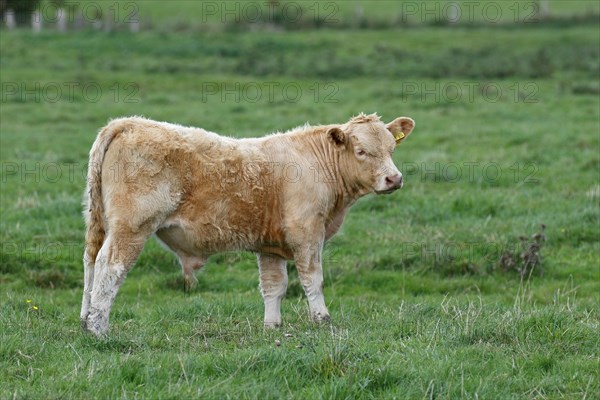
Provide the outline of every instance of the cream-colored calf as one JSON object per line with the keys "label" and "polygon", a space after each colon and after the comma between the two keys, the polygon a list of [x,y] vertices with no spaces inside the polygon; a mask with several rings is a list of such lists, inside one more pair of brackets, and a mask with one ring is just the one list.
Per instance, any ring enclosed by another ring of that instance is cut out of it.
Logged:
{"label": "cream-colored calf", "polygon": [[411,133],[415,123],[411,118],[400,117],[388,124],[382,123],[377,115],[360,114],[342,125],[304,126],[291,131],[254,139],[233,139],[200,129],[153,121],[137,117],[114,120],[101,130],[91,150],[85,201],[86,236],[84,292],[81,313],[82,327],[96,334],[104,334],[108,329],[109,313],[120,285],[140,254],[147,239],[153,234],[179,257],[187,283],[194,280],[193,271],[200,268],[209,256],[219,252],[237,250],[251,251],[257,254],[260,273],[260,285],[265,305],[265,326],[281,325],[280,305],[287,287],[286,259],[294,259],[314,320],[321,321],[330,319],[323,295],[322,250],[325,242],[338,231],[350,206],[361,196],[373,192],[379,194],[390,193],[402,186],[402,176],[393,163],[391,156],[397,143]]}

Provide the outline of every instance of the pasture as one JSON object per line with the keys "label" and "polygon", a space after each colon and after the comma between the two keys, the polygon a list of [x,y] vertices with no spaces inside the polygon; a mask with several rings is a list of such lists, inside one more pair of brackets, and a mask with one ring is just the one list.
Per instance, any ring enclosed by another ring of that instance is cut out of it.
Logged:
{"label": "pasture", "polygon": [[[588,398],[600,398],[600,114],[600,28],[596,3],[557,4],[555,18],[532,23],[414,24],[409,27],[382,24],[298,29],[203,29],[192,16],[191,2],[184,2],[188,20],[157,2],[140,3],[140,16],[151,15],[152,24],[138,33],[83,30],[60,34],[49,30],[35,34],[23,29],[0,31],[2,98],[0,104],[0,398]],[[189,125],[236,137],[258,136],[304,124],[339,123],[360,112],[378,112],[386,122],[402,114],[416,120],[415,132],[397,148],[393,159],[406,178],[404,188],[390,196],[366,196],[354,206],[340,232],[328,244],[324,253],[325,294],[332,324],[316,325],[309,319],[307,303],[292,262],[288,264],[290,284],[282,306],[283,328],[264,331],[256,261],[251,253],[231,253],[212,257],[198,276],[199,286],[185,293],[177,259],[151,239],[119,292],[111,316],[111,333],[103,340],[84,334],[79,327],[84,229],[80,208],[88,153],[97,132],[110,118],[132,115]],[[367,21],[387,14],[365,10]],[[344,5],[339,12],[353,14]]]}

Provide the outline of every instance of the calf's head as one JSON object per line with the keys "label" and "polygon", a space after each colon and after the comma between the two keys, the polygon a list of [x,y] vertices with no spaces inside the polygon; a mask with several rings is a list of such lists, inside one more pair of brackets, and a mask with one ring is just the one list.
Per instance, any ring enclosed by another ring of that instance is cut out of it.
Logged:
{"label": "calf's head", "polygon": [[342,152],[339,162],[344,164],[341,168],[344,180],[355,188],[360,195],[372,192],[379,194],[385,194],[390,193],[402,187],[403,183],[402,174],[393,163],[392,156],[394,150],[398,143],[406,138],[413,130],[415,123],[410,117],[400,117],[387,124],[383,123],[376,114],[367,115],[361,114],[342,125],[330,128],[327,132],[328,138],[338,151]]}

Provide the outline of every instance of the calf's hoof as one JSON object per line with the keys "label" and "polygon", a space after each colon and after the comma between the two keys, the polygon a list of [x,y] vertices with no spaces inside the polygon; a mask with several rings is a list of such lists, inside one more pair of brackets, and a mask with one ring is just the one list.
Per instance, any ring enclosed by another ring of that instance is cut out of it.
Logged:
{"label": "calf's hoof", "polygon": [[100,318],[95,318],[93,314],[88,317],[84,329],[88,332],[98,337],[105,336],[108,332],[108,320]]}
{"label": "calf's hoof", "polygon": [[313,314],[313,320],[318,323],[329,323],[331,320],[330,314],[326,313],[317,312]]}
{"label": "calf's hoof", "polygon": [[102,328],[88,323],[86,327],[85,328],[86,332],[87,332],[97,337],[101,338],[106,336],[108,332],[108,328]]}
{"label": "calf's hoof", "polygon": [[185,276],[184,279],[184,291],[188,292],[194,290],[198,285],[198,281],[196,277],[192,274],[193,275]]}
{"label": "calf's hoof", "polygon": [[282,324],[281,321],[265,321],[264,323],[264,327],[267,329],[273,329],[281,327]]}

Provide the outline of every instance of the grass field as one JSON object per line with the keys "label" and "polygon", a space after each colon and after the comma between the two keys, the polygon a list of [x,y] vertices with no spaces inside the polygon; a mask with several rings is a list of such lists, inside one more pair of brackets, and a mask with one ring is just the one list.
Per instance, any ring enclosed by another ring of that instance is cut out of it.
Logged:
{"label": "grass field", "polygon": [[[1,30],[0,175],[0,398],[494,398],[600,398],[600,98],[600,28],[593,18],[507,25],[503,27],[422,25],[410,28],[218,31],[207,32],[190,27],[180,30],[160,29],[161,14],[168,28],[179,15],[156,2],[141,3],[153,16],[153,26],[138,33],[81,31],[64,34]],[[78,321],[82,287],[83,224],[80,205],[88,152],[98,129],[113,117],[133,114],[195,126],[238,137],[256,136],[306,123],[339,123],[360,112],[378,112],[387,121],[404,114],[417,120],[414,134],[395,151],[394,160],[406,177],[405,188],[391,196],[367,196],[353,208],[340,233],[329,242],[324,255],[325,297],[332,315],[332,325],[314,326],[292,262],[289,267],[290,283],[282,311],[284,326],[276,331],[262,329],[262,305],[254,256],[246,253],[215,255],[198,275],[199,287],[186,294],[177,261],[152,239],[118,294],[111,318],[111,333],[103,340],[82,333]],[[556,4],[556,12],[598,10],[581,1],[576,9]],[[186,1],[182,7],[188,17],[195,9]]]}

